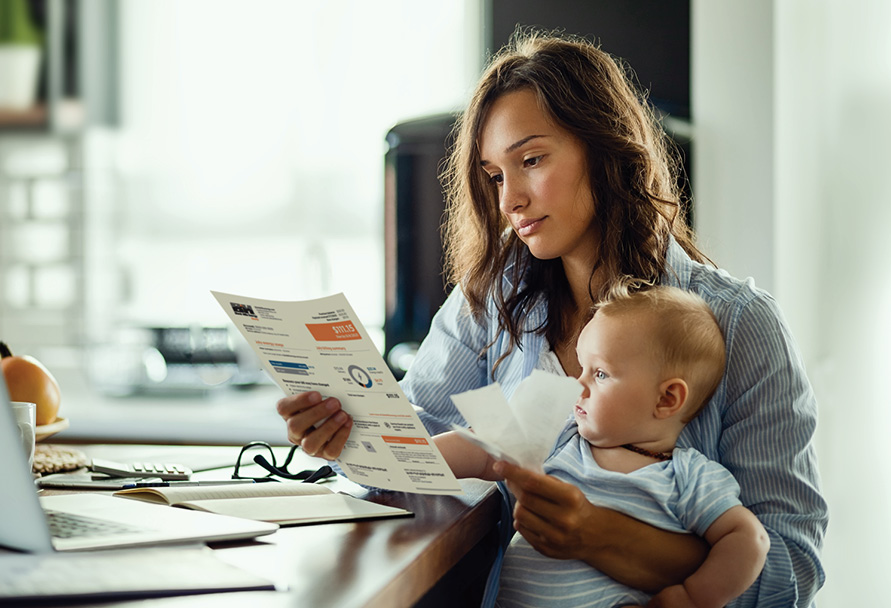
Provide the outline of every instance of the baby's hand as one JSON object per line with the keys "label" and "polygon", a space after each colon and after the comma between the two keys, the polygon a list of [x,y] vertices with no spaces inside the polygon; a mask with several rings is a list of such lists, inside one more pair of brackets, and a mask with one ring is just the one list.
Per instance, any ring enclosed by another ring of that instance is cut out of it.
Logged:
{"label": "baby's hand", "polygon": [[690,597],[683,585],[673,585],[664,589],[656,595],[647,603],[646,608],[697,608]]}

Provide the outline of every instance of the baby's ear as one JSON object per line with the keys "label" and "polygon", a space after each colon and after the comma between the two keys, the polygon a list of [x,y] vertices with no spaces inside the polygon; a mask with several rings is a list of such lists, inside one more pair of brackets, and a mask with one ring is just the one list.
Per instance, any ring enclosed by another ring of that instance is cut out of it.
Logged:
{"label": "baby's ear", "polygon": [[687,400],[689,391],[687,384],[682,378],[672,378],[663,382],[660,386],[660,391],[659,400],[656,406],[654,414],[657,419],[666,419],[679,413],[682,409]]}

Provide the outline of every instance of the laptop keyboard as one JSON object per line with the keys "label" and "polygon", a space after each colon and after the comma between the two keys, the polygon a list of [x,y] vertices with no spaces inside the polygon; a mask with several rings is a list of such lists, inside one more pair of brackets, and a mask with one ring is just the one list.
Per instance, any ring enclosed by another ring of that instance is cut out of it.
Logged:
{"label": "laptop keyboard", "polygon": [[45,510],[51,535],[57,538],[73,538],[87,536],[104,536],[144,531],[146,529],[115,522],[50,510]]}

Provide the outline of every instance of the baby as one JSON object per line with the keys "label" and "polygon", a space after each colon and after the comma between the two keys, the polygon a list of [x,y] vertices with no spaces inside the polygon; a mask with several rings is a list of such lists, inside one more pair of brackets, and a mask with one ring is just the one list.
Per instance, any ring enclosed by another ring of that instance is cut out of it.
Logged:
{"label": "baby", "polygon": [[[742,594],[760,575],[770,544],[761,522],[739,502],[739,486],[727,470],[693,449],[675,448],[680,432],[706,405],[722,379],[725,359],[725,344],[715,317],[705,302],[693,293],[670,287],[656,287],[645,291],[618,294],[598,307],[576,343],[583,389],[571,419],[544,465],[545,472],[579,487],[592,504],[614,509],[658,527],[677,532],[692,532],[705,538],[712,548],[703,564],[681,584],[668,587],[654,597],[621,584],[581,561],[551,559],[537,552],[519,534],[514,537],[505,555],[498,606],[575,604],[610,607],[636,605],[720,607]],[[456,476],[498,480],[492,456],[451,432],[435,437],[439,447]]]}

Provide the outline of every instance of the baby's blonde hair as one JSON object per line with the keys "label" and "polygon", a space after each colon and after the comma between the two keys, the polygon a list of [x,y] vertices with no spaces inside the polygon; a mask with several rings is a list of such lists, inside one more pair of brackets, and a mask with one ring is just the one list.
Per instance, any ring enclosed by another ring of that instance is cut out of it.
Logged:
{"label": "baby's blonde hair", "polygon": [[638,291],[631,291],[642,286],[634,282],[613,290],[607,299],[595,306],[594,314],[612,318],[643,317],[647,320],[653,338],[648,346],[655,359],[660,362],[664,373],[671,377],[677,376],[686,380],[690,392],[684,414],[684,422],[691,420],[699,413],[717,389],[724,372],[726,354],[723,334],[715,316],[708,304],[699,295],[674,287],[658,286]]}

